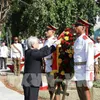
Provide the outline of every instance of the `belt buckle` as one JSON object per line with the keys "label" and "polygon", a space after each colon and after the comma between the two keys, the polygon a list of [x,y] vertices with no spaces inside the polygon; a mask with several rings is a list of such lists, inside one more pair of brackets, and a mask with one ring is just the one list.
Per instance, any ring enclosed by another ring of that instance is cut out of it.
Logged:
{"label": "belt buckle", "polygon": [[87,63],[85,62],[75,62],[74,65],[85,65]]}
{"label": "belt buckle", "polygon": [[51,60],[53,58],[46,58],[46,60]]}

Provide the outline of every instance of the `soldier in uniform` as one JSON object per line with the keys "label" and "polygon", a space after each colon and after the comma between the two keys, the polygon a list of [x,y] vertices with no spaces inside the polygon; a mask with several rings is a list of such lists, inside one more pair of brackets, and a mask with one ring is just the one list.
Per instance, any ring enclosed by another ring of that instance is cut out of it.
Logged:
{"label": "soldier in uniform", "polygon": [[[77,39],[75,40],[74,47],[74,79],[76,83],[77,90],[80,100],[92,100],[90,89],[91,89],[93,85],[94,75],[94,44],[92,40],[86,35],[85,30],[86,26],[85,28],[84,24],[78,22],[74,24],[76,25],[74,27],[75,30],[77,35]],[[82,22],[83,20],[85,24],[85,22],[83,19]]]}
{"label": "soldier in uniform", "polygon": [[[53,95],[54,89],[54,80],[53,82],[54,76],[49,73],[52,72],[52,62],[53,58],[52,60],[52,54],[51,54],[49,55],[44,58],[45,62],[45,70],[47,78],[48,86],[48,88],[50,96],[50,100],[51,100]],[[57,29],[58,28],[53,27],[55,26],[50,25],[46,27],[48,28],[47,29],[45,33],[47,38],[48,39],[44,42],[44,46],[47,46],[45,45],[50,46],[54,43],[55,40],[56,42],[57,38],[54,36]],[[59,97],[56,96],[56,98],[59,98]],[[58,100],[59,99],[57,99],[57,100]]]}
{"label": "soldier in uniform", "polygon": [[19,42],[18,37],[14,37],[14,42],[11,46],[11,57],[13,61],[14,69],[14,74],[18,76],[20,75],[20,66],[21,60],[23,57],[23,49],[21,44],[19,43],[17,42]]}

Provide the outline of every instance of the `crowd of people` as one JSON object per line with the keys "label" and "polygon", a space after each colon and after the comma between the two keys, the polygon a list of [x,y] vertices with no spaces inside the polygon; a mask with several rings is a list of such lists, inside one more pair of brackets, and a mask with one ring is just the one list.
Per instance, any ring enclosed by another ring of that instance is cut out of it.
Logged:
{"label": "crowd of people", "polygon": [[[56,37],[54,37],[55,31],[57,30],[55,27],[51,26],[47,26],[47,30],[45,34],[46,34],[47,39],[44,43],[44,47],[38,50],[37,47],[38,49],[37,45],[38,45],[37,41],[36,41],[30,38],[35,38],[33,37],[28,38],[28,44],[30,48],[30,49],[27,50],[25,54],[25,67],[23,81],[22,83],[24,91],[25,100],[37,100],[38,96],[39,87],[41,86],[42,81],[40,77],[41,77],[40,72],[41,74],[40,67],[41,67],[40,60],[42,61],[42,59],[39,59],[44,57],[45,67],[45,69],[48,85],[48,89],[50,96],[50,100],[52,100],[53,94],[55,89],[55,85],[53,80],[54,78],[51,73],[52,69],[52,63],[53,57],[52,59],[52,54],[51,54],[47,56],[46,55],[44,56],[44,53],[50,53],[49,50],[55,42],[55,40],[58,45],[59,43]],[[90,90],[93,86],[94,77],[97,81],[97,78],[94,74],[95,67],[94,66],[94,61],[98,66],[98,60],[95,60],[94,57],[95,53],[97,55],[99,53],[96,53],[98,51],[95,46],[93,41],[87,36],[85,32],[86,28],[84,24],[80,23],[75,23],[74,28],[74,29],[76,33],[77,37],[74,43],[73,50],[74,48],[74,82],[75,80],[77,90],[80,100],[92,100],[92,98]],[[60,94],[61,93],[57,92],[55,98],[55,100],[60,100]],[[48,47],[48,51],[44,50],[47,46]],[[33,74],[37,74],[38,77],[36,77],[36,75]],[[98,59],[99,57],[99,56],[95,58]],[[99,67],[97,66],[96,68],[98,69]],[[30,66],[34,66],[34,68],[32,67]],[[38,85],[36,84],[39,83]],[[42,51],[43,50],[43,53]],[[37,57],[38,56],[40,57]],[[34,78],[35,77],[37,78]],[[26,81],[27,80],[29,81]]]}
{"label": "crowd of people", "polygon": [[19,43],[18,37],[14,37],[14,41],[9,48],[8,46],[7,46],[5,41],[2,41],[0,48],[0,69],[7,69],[7,59],[10,57],[12,59],[12,63],[11,63],[14,67],[14,74],[18,76],[20,75],[20,64],[21,60],[24,56],[23,53],[23,49],[21,43]]}
{"label": "crowd of people", "polygon": [[[0,69],[4,68],[7,69],[7,62],[6,62],[9,55],[10,53],[10,56],[12,59],[14,67],[14,74],[18,76],[20,75],[20,63],[23,58],[25,58],[24,69],[22,84],[24,92],[24,99],[27,100],[38,100],[38,97],[39,87],[42,85],[41,72],[42,74],[41,67],[44,62],[46,76],[48,85],[48,89],[50,96],[50,100],[52,100],[53,94],[55,89],[54,76],[50,74],[52,71],[52,63],[53,59],[52,54],[56,49],[56,46],[60,44],[61,42],[61,40],[57,40],[57,37],[55,37],[55,33],[57,29],[57,28],[51,25],[48,25],[46,29],[47,29],[45,33],[45,34],[47,38],[45,42],[44,40],[44,44],[39,45],[39,39],[35,36],[30,36],[27,40],[27,51],[26,49],[24,54],[24,52],[22,44],[20,43],[18,37],[14,37],[14,42],[10,47],[10,52],[7,46],[6,47],[5,42],[2,42],[2,44],[0,48]],[[74,51],[74,56],[73,54],[74,60],[74,77],[73,77],[76,84],[77,91],[79,96],[80,100],[92,100],[92,98],[90,90],[93,86],[93,82],[94,80],[98,80],[98,75],[100,68],[100,64],[99,66],[100,60],[100,37],[97,37],[97,40],[95,44],[86,34],[86,27],[83,23],[79,22],[76,22],[73,27],[74,31],[75,32],[77,37],[74,43],[73,47]],[[60,94],[61,93],[57,92],[55,98],[55,100],[60,100]]]}

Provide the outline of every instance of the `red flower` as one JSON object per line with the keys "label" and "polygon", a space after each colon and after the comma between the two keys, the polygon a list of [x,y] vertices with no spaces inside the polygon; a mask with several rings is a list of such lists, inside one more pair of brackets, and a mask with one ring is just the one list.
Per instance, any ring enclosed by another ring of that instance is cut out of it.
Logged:
{"label": "red flower", "polygon": [[64,38],[65,35],[63,31],[58,38],[58,39],[63,38]]}
{"label": "red flower", "polygon": [[63,40],[60,42],[63,44],[66,42]]}
{"label": "red flower", "polygon": [[62,48],[63,52],[65,52],[66,48]]}
{"label": "red flower", "polygon": [[74,36],[70,33],[67,35],[70,37]]}
{"label": "red flower", "polygon": [[71,42],[71,45],[74,45],[74,42]]}
{"label": "red flower", "polygon": [[73,37],[70,37],[69,40],[73,40]]}
{"label": "red flower", "polygon": [[66,68],[66,72],[70,72],[70,68]]}
{"label": "red flower", "polygon": [[66,42],[66,45],[70,45],[70,43],[68,42]]}
{"label": "red flower", "polygon": [[67,59],[65,60],[64,61],[65,64],[69,62],[68,61]]}
{"label": "red flower", "polygon": [[72,29],[69,28],[67,28],[63,31],[70,31]]}

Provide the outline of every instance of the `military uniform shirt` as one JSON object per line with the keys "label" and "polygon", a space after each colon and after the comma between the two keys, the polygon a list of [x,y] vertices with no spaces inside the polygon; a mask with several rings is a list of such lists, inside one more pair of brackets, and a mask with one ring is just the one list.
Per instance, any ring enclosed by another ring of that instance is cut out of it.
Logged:
{"label": "military uniform shirt", "polygon": [[11,46],[11,58],[23,58],[23,49],[21,44],[19,43],[14,43],[15,46],[20,50],[21,54],[19,52],[12,44]]}
{"label": "military uniform shirt", "polygon": [[86,62],[86,64],[82,65],[74,65],[74,72],[75,70],[74,79],[75,81],[84,80],[91,80],[91,82],[94,78],[94,44],[92,40],[87,36],[84,34],[83,34],[77,38],[74,44],[74,62]]}
{"label": "military uniform shirt", "polygon": [[[51,72],[52,70],[52,66],[51,68],[52,64],[52,54],[49,55],[44,58],[46,66],[45,72],[46,71],[47,72]],[[46,46],[46,45],[50,47],[50,46],[58,39],[53,36],[49,38],[45,41],[44,46]]]}

